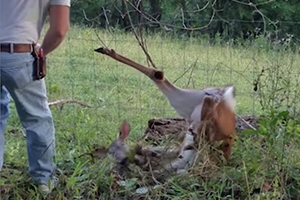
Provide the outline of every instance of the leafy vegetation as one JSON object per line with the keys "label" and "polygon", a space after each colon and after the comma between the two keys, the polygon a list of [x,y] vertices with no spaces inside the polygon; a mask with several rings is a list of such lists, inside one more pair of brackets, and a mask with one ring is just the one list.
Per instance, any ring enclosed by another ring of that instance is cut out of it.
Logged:
{"label": "leafy vegetation", "polygon": [[209,35],[211,39],[221,34],[223,40],[227,40],[235,38],[253,39],[258,35],[264,35],[273,38],[274,31],[280,31],[277,39],[287,38],[287,34],[292,34],[294,39],[299,39],[300,34],[300,30],[298,25],[300,21],[299,13],[300,5],[299,1],[295,0],[280,1],[270,0],[200,0],[171,0],[167,1],[157,0],[151,0],[139,1],[135,0],[127,1],[110,1],[102,0],[92,1],[94,0],[80,1],[77,0],[72,2],[72,18],[74,23],[92,25],[99,28],[119,28],[127,30],[131,28],[130,23],[130,19],[127,14],[129,14],[135,27],[143,27],[150,31],[156,31],[165,32],[179,36],[187,35],[190,36]]}
{"label": "leafy vegetation", "polygon": [[[180,87],[199,88],[222,85],[232,83],[236,86],[238,99],[237,114],[254,114],[262,116],[261,127],[258,131],[247,131],[238,135],[238,139],[233,148],[233,155],[230,163],[219,168],[217,172],[206,179],[193,174],[186,177],[176,177],[153,186],[143,184],[142,180],[134,178],[120,183],[121,187],[117,190],[110,190],[114,179],[110,172],[111,163],[109,158],[102,160],[91,160],[89,156],[78,157],[84,153],[88,152],[95,146],[107,146],[117,137],[119,124],[125,118],[131,125],[132,131],[128,142],[132,143],[143,134],[150,118],[177,117],[163,96],[149,79],[138,72],[107,57],[92,51],[102,45],[96,35],[110,48],[138,62],[146,64],[145,57],[133,35],[116,30],[110,32],[87,28],[73,27],[70,31],[68,37],[60,47],[48,57],[49,68],[46,79],[49,101],[72,98],[89,103],[93,108],[84,108],[78,105],[68,104],[62,107],[58,106],[51,107],[56,125],[57,151],[56,162],[58,167],[57,174],[60,180],[60,185],[47,199],[295,199],[300,196],[300,166],[299,135],[300,131],[299,116],[299,68],[297,64],[300,60],[299,54],[288,50],[270,50],[264,40],[258,40],[247,48],[217,42],[214,46],[199,38],[176,39],[162,34],[150,34],[145,36],[148,50],[157,67],[164,70],[166,76]],[[12,113],[6,132],[5,166],[0,176],[0,199],[41,199],[27,174],[27,164],[26,141],[13,104],[11,104]]]}

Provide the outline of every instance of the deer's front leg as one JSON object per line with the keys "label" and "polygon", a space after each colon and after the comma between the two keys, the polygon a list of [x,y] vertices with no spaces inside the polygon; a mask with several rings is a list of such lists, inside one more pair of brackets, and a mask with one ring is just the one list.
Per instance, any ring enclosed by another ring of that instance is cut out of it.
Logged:
{"label": "deer's front leg", "polygon": [[191,118],[189,122],[189,126],[188,128],[189,132],[196,133],[197,133],[199,125],[200,125],[201,119],[202,103],[200,104],[199,105],[195,107],[194,111],[192,113]]}

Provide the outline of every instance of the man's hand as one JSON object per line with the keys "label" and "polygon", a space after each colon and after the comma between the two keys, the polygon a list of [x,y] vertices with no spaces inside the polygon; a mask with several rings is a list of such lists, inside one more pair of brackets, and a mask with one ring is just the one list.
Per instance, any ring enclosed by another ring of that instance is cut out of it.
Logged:
{"label": "man's hand", "polygon": [[38,52],[40,51],[38,50],[42,47],[41,46],[38,42],[35,46],[35,51]]}
{"label": "man's hand", "polygon": [[55,49],[61,44],[65,37],[69,29],[69,13],[70,7],[61,5],[55,5],[51,6],[50,7],[49,13],[50,17],[50,27],[47,32],[43,41],[42,45],[41,45],[44,51],[45,56]]}

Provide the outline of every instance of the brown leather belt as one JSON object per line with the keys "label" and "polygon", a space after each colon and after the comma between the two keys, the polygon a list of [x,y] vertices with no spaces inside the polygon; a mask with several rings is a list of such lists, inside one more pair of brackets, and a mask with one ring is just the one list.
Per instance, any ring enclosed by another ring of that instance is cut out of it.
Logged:
{"label": "brown leather belt", "polygon": [[11,44],[0,44],[0,51],[3,52],[17,53],[21,53],[32,52],[33,48],[32,44],[15,44],[9,43]]}

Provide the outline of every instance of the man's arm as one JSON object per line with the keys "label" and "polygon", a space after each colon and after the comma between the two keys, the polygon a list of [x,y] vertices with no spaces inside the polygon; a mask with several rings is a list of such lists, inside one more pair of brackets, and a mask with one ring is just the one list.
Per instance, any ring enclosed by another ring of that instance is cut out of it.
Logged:
{"label": "man's arm", "polygon": [[43,42],[41,46],[43,48],[44,54],[45,55],[49,54],[49,53],[55,49],[61,44],[65,37],[69,29],[69,16],[70,8],[69,6],[59,5],[51,5],[50,8],[49,12],[50,18],[50,27],[47,32],[44,38]]}

